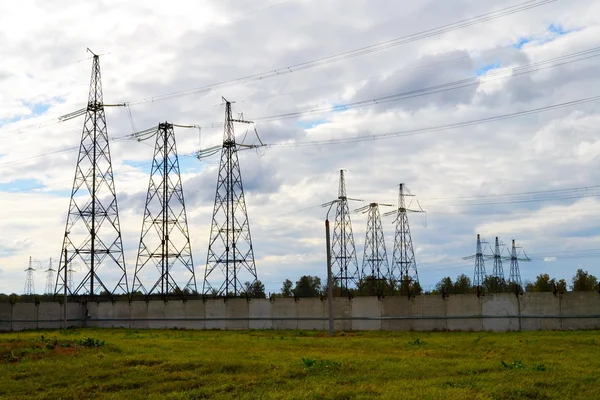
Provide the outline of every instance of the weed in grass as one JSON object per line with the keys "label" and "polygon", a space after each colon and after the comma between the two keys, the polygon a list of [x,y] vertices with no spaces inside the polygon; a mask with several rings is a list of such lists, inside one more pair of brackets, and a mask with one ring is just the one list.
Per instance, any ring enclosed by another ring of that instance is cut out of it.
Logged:
{"label": "weed in grass", "polygon": [[516,360],[509,364],[508,364],[503,361],[500,361],[502,365],[505,369],[524,369],[525,367],[522,361],[520,360]]}
{"label": "weed in grass", "polygon": [[415,346],[425,345],[426,343],[426,342],[417,337],[412,341],[408,342],[408,345]]}
{"label": "weed in grass", "polygon": [[544,363],[536,363],[538,364],[534,364],[533,369],[537,371],[546,371],[546,367]]}

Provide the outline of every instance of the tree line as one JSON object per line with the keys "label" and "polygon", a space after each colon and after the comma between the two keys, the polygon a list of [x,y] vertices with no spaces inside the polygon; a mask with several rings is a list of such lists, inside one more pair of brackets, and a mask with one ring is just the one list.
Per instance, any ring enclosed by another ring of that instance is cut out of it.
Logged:
{"label": "tree line", "polygon": [[[488,276],[481,287],[473,286],[471,279],[465,274],[458,275],[454,281],[449,277],[445,277],[438,282],[432,290],[425,292],[417,282],[400,284],[383,279],[378,279],[372,276],[365,277],[359,281],[357,287],[344,292],[334,279],[333,292],[335,297],[346,296],[381,296],[435,294],[447,295],[456,294],[495,293],[508,292],[512,293],[535,292],[546,292],[563,293],[569,291],[600,291],[600,284],[597,277],[579,268],[568,284],[565,279],[552,278],[547,274],[541,274],[532,282],[526,282],[523,287],[494,276]],[[304,275],[294,283],[289,278],[284,281],[279,292],[269,293],[269,297],[274,298],[291,297],[295,298],[318,297],[327,297],[328,288],[318,276]],[[21,300],[41,302],[62,301],[62,296],[44,295],[37,295],[31,296],[12,294],[8,295],[0,293],[0,302],[9,302],[14,303]],[[245,282],[243,290],[238,297],[247,298],[267,298],[264,284],[258,280],[253,283]],[[115,295],[111,297],[107,292],[98,297],[115,298],[145,298],[142,293],[135,293],[124,295]],[[202,297],[197,293],[193,293],[185,290],[180,293],[171,293],[173,297],[191,298]],[[151,297],[162,298],[158,295]]]}

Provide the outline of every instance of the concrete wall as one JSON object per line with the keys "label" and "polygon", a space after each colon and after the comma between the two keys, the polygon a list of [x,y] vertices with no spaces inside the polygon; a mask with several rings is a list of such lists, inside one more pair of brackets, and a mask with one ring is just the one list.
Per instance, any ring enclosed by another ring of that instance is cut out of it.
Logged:
{"label": "concrete wall", "polygon": [[[600,329],[600,295],[595,292],[579,293],[573,292],[557,296],[550,293],[529,293],[518,297],[512,294],[492,294],[480,297],[473,295],[454,295],[446,297],[431,295],[412,297],[388,297],[381,299],[375,297],[335,298],[333,304],[336,330],[492,331]],[[68,326],[115,327],[139,329],[162,329],[166,328],[239,330],[256,329],[283,329],[326,330],[328,326],[328,302],[317,298],[294,299],[289,298],[247,300],[242,299],[173,301],[93,302],[85,304],[68,303]],[[57,329],[62,327],[63,309],[59,303],[20,303],[14,304],[0,303],[0,331],[16,331],[28,329]]]}

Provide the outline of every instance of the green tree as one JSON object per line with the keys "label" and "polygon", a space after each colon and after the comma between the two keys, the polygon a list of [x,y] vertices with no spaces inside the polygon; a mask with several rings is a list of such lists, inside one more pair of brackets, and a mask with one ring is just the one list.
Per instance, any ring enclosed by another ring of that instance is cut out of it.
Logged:
{"label": "green tree", "polygon": [[454,285],[451,278],[450,277],[446,277],[436,284],[436,292],[439,293],[449,294],[454,293]]}
{"label": "green tree", "polygon": [[572,287],[571,285],[573,291],[593,291],[598,289],[598,280],[596,277],[581,269],[578,269],[575,275],[572,279]]}
{"label": "green tree", "polygon": [[472,283],[470,279],[467,275],[463,274],[460,274],[456,279],[453,286],[454,292],[456,294],[467,294],[471,292],[472,288]]}
{"label": "green tree", "polygon": [[314,276],[302,276],[296,283],[294,290],[295,297],[317,297],[321,295],[321,278]]}
{"label": "green tree", "polygon": [[505,280],[501,278],[494,276],[487,276],[484,281],[484,290],[489,293],[499,293],[507,291],[507,284]]}
{"label": "green tree", "polygon": [[253,283],[247,282],[244,283],[244,291],[243,295],[246,296],[253,298],[266,298],[265,287],[260,280],[258,280]]}
{"label": "green tree", "polygon": [[540,274],[536,279],[534,283],[527,283],[526,288],[526,292],[549,292],[553,291],[553,287],[552,282],[553,281],[548,274]]}
{"label": "green tree", "polygon": [[287,279],[283,282],[283,285],[281,289],[281,295],[284,297],[292,297],[293,295],[293,283],[291,280]]}

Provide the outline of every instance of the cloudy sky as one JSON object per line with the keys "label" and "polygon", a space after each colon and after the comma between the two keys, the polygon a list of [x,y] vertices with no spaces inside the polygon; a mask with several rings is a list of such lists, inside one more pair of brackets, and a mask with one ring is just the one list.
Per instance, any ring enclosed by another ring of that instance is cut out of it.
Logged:
{"label": "cloudy sky", "polygon": [[[461,259],[474,253],[477,232],[491,243],[497,235],[507,246],[514,237],[534,261],[520,264],[524,281],[543,273],[569,280],[578,267],[600,276],[600,188],[600,142],[597,132],[600,120],[598,65],[600,50],[600,3],[591,0],[481,1],[307,0],[103,1],[26,0],[0,3],[0,292],[23,292],[29,256],[34,259],[36,292],[43,292],[48,258],[59,259],[82,127],[83,117],[59,123],[57,117],[85,107],[92,63],[87,47],[100,54],[105,104],[129,102],[133,125],[125,108],[111,107],[106,111],[109,136],[115,139],[166,121],[201,125],[202,129],[176,129],[197,281],[201,287],[204,276],[219,154],[198,161],[188,155],[222,141],[223,96],[235,102],[234,111],[256,121],[255,127],[268,148],[239,152],[259,278],[270,292],[278,291],[282,281],[310,274],[325,278],[324,209],[316,206],[336,198],[339,169],[346,169],[348,196],[370,202],[395,203],[398,183],[404,182],[427,213],[409,216],[421,283],[428,288],[445,276],[473,275],[473,263]],[[110,142],[129,281],[133,278],[153,147],[153,141],[117,140]],[[362,262],[366,216],[356,212],[352,217],[359,266]],[[393,218],[383,218],[390,261],[393,247]],[[252,126],[237,125],[237,137],[253,144]],[[110,286],[115,271],[99,270]],[[74,279],[84,277],[80,265]]]}

